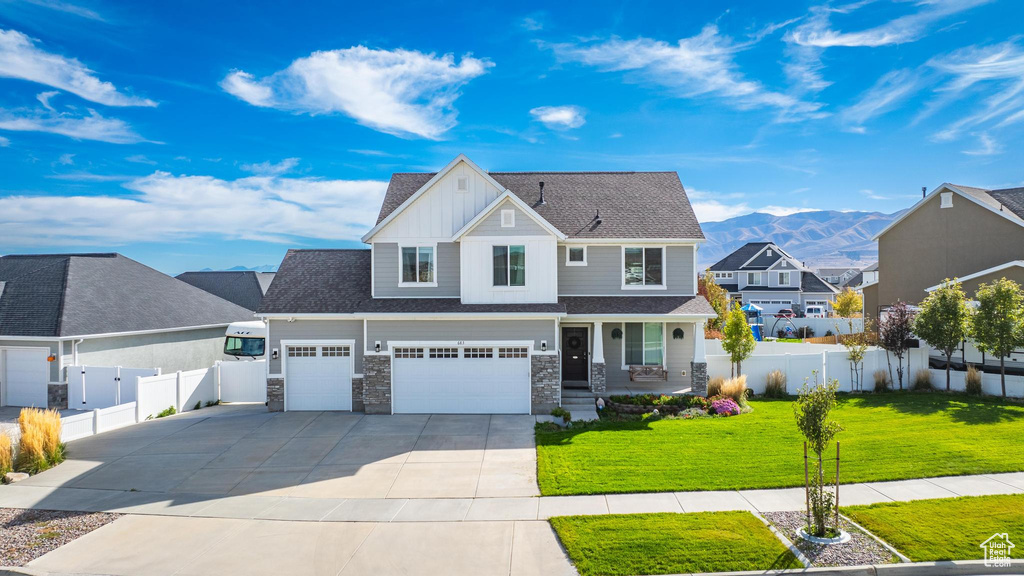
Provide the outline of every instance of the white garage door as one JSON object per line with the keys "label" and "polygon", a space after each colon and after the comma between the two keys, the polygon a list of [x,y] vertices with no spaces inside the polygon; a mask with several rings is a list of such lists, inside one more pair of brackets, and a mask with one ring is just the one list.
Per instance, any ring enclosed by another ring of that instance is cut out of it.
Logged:
{"label": "white garage door", "polygon": [[518,346],[474,347],[439,347],[397,347],[393,349],[392,400],[394,413],[497,413],[526,414],[530,412],[531,390],[530,384],[531,376],[529,347]]}
{"label": "white garage door", "polygon": [[352,410],[352,366],[351,345],[301,345],[287,347],[285,383],[285,409],[291,411],[316,410]]}
{"label": "white garage door", "polygon": [[47,394],[49,378],[48,349],[42,348],[33,348],[29,349],[6,349],[0,352],[5,355],[4,369],[0,374],[4,379],[3,383],[6,389],[5,404],[12,406],[33,406],[43,408],[47,407]]}

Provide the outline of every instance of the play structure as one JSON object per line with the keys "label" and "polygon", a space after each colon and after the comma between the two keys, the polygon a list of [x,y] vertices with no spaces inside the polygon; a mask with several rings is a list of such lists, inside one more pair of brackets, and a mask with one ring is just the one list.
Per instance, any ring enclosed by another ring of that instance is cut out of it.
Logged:
{"label": "play structure", "polygon": [[[785,338],[792,338],[796,337],[797,327],[791,318],[776,316],[770,331],[768,333],[769,336],[777,336],[778,330],[782,330]],[[781,329],[779,326],[781,322]]]}
{"label": "play structure", "polygon": [[762,316],[762,308],[751,303],[747,303],[739,309],[746,314],[748,324],[750,325],[755,341],[763,341],[764,327],[764,322]]}

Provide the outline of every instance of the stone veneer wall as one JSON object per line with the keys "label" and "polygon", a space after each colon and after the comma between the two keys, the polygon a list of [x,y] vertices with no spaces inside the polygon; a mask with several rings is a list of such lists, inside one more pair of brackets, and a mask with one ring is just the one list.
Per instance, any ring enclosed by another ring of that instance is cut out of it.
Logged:
{"label": "stone veneer wall", "polygon": [[366,414],[391,414],[391,357],[387,355],[363,355],[363,380],[362,391],[363,409]]}
{"label": "stone veneer wall", "polygon": [[699,395],[705,395],[707,392],[708,377],[707,372],[707,364],[704,362],[695,362],[691,361],[691,393]]}
{"label": "stone veneer wall", "polygon": [[598,394],[604,394],[606,391],[606,363],[595,363],[597,362],[591,364],[591,391]]}
{"label": "stone veneer wall", "polygon": [[556,353],[549,355],[531,355],[531,408],[534,415],[546,414],[559,405],[561,382],[559,364],[559,357]]}
{"label": "stone veneer wall", "polygon": [[58,384],[48,384],[48,408],[62,410],[68,408],[68,385],[65,383],[60,383]]}
{"label": "stone veneer wall", "polygon": [[268,378],[267,383],[267,402],[268,410],[274,412],[284,411],[284,398],[283,394],[284,388],[284,380],[281,378]]}
{"label": "stone veneer wall", "polygon": [[363,391],[364,387],[362,378],[352,378],[352,411],[356,412],[360,412],[364,410]]}

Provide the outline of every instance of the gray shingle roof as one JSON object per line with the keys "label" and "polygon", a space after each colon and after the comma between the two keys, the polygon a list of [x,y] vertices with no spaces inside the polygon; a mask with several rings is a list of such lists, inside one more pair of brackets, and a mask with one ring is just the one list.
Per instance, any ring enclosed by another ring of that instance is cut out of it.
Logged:
{"label": "gray shingle roof", "polygon": [[996,210],[1004,209],[1019,218],[1024,220],[1024,188],[992,189],[986,189],[968,186],[958,185],[952,185],[957,188]]}
{"label": "gray shingle roof", "polygon": [[252,312],[118,254],[63,254],[59,255],[11,255],[0,257],[0,279],[5,285],[0,301],[0,335],[59,337],[223,324],[252,319]]}
{"label": "gray shingle roof", "polygon": [[[489,172],[490,176],[529,205],[542,217],[570,238],[673,238],[704,239],[703,233],[676,172]],[[392,175],[378,218],[378,224],[431,179],[436,173],[397,173]],[[538,205],[540,181],[545,182],[545,205]],[[600,209],[601,225],[593,224]]]}
{"label": "gray shingle roof", "polygon": [[558,303],[534,304],[464,304],[457,298],[372,298],[370,291],[370,250],[290,250],[286,255],[269,290],[260,305],[259,312],[267,314],[368,313],[464,313],[613,314],[714,314],[704,297],[562,297]]}
{"label": "gray shingle roof", "polygon": [[812,272],[804,271],[801,277],[801,292],[820,293],[836,293],[839,291],[833,286],[825,282]]}
{"label": "gray shingle roof", "polygon": [[180,280],[238,305],[249,310],[255,311],[275,275],[271,273],[263,273],[252,271],[200,271],[198,272],[185,272],[175,277]]}
{"label": "gray shingle roof", "polygon": [[733,271],[740,270],[742,265],[753,257],[771,242],[751,242],[742,246],[709,268],[713,271]]}

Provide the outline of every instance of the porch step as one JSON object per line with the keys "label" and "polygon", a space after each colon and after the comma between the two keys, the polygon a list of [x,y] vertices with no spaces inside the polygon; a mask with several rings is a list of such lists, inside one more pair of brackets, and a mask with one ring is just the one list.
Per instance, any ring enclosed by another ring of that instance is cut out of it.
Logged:
{"label": "porch step", "polygon": [[588,389],[575,389],[563,388],[562,395],[563,400],[571,398],[578,398],[594,400],[596,395]]}

